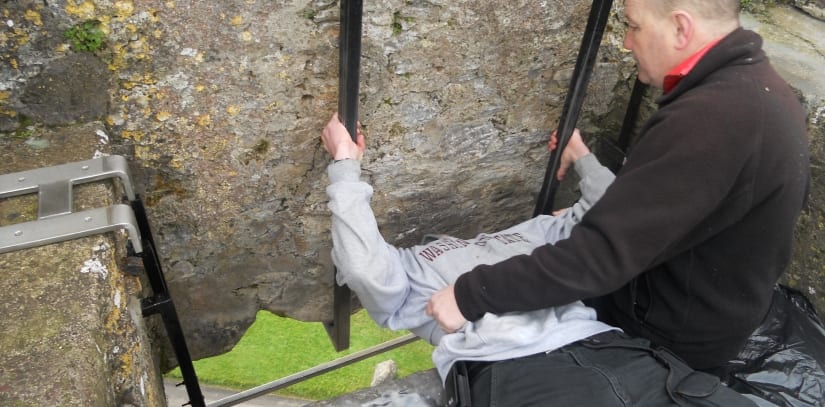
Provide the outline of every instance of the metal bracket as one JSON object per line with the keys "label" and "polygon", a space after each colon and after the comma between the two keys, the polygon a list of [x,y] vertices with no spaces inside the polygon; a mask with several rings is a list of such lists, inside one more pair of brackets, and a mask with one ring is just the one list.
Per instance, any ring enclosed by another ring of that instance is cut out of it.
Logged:
{"label": "metal bracket", "polygon": [[134,214],[130,206],[123,204],[118,204],[111,206],[45,218],[40,220],[0,227],[0,254],[89,236],[123,229],[127,230],[134,252],[139,253],[143,251],[140,234]]}
{"label": "metal bracket", "polygon": [[38,214],[39,219],[71,213],[72,209],[72,201],[71,186],[116,177],[120,179],[129,201],[136,199],[129,175],[127,160],[121,156],[113,155],[90,160],[65,164],[4,175],[0,175],[0,198],[4,198],[34,193],[38,193],[39,197]]}
{"label": "metal bracket", "polygon": [[101,158],[20,172],[0,176],[0,199],[29,194],[38,193],[38,220],[0,227],[0,254],[122,229],[126,229],[135,252],[140,253],[143,249],[140,232],[132,210],[128,205],[120,204],[78,212],[72,212],[72,186],[80,184],[112,178],[119,178],[128,198],[134,200],[135,196],[129,175],[126,158],[119,156],[107,156]]}

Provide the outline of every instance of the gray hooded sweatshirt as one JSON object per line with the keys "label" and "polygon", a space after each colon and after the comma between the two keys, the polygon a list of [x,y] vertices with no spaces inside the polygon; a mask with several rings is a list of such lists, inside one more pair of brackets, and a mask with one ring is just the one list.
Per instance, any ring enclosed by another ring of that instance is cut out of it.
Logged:
{"label": "gray hooded sweatshirt", "polygon": [[370,185],[360,180],[360,163],[354,160],[344,160],[328,165],[330,185],[326,188],[332,213],[333,261],[338,269],[338,283],[348,285],[358,296],[362,305],[379,325],[395,330],[407,329],[435,346],[432,358],[443,381],[456,360],[495,361],[516,358],[553,350],[596,334],[615,328],[598,321],[594,310],[577,301],[568,305],[528,312],[517,312],[500,315],[488,314],[476,322],[468,323],[456,333],[446,334],[425,311],[428,299],[437,291],[454,282],[459,275],[480,264],[493,264],[516,255],[529,254],[536,248],[568,237],[571,229],[601,196],[614,177],[591,153],[575,161],[574,168],[581,177],[580,186],[582,198],[559,216],[541,215],[497,233],[481,234],[472,239],[448,237],[410,248],[397,248],[387,243],[382,237],[370,205],[373,190]]}

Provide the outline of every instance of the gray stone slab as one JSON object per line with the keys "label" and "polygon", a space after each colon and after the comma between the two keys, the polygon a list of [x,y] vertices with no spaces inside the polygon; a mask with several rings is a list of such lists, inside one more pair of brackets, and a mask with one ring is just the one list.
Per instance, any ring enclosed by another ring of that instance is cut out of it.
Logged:
{"label": "gray stone slab", "polygon": [[311,407],[334,406],[339,407],[378,407],[382,406],[405,407],[435,407],[444,405],[444,392],[437,372],[432,369],[427,371],[421,372],[399,379],[387,382],[380,385],[351,393],[331,400],[315,402],[306,406]]}

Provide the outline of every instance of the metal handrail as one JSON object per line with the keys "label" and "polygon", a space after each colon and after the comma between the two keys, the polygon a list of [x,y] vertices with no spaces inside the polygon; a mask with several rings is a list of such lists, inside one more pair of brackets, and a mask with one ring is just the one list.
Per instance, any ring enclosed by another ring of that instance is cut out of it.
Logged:
{"label": "metal handrail", "polygon": [[394,339],[314,367],[256,387],[219,400],[213,403],[208,404],[207,407],[219,407],[235,405],[245,401],[260,397],[266,394],[292,385],[331,371],[344,367],[362,360],[396,348],[416,341],[420,338],[412,334]]}

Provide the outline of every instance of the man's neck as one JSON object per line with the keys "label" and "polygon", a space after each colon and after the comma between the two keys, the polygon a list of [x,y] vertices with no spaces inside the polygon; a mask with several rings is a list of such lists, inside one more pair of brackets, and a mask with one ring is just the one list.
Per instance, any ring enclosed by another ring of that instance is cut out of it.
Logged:
{"label": "man's neck", "polygon": [[681,62],[668,72],[663,81],[663,89],[664,93],[668,93],[689,73],[711,48],[717,44],[723,37],[720,37],[704,43],[701,48],[698,49],[691,54],[684,58]]}
{"label": "man's neck", "polygon": [[739,24],[738,19],[726,22],[712,21],[714,22],[704,21],[697,26],[693,36],[688,45],[683,48],[671,59],[676,63],[668,74],[672,74],[689,59],[704,50],[705,51],[720,40],[739,28]]}

